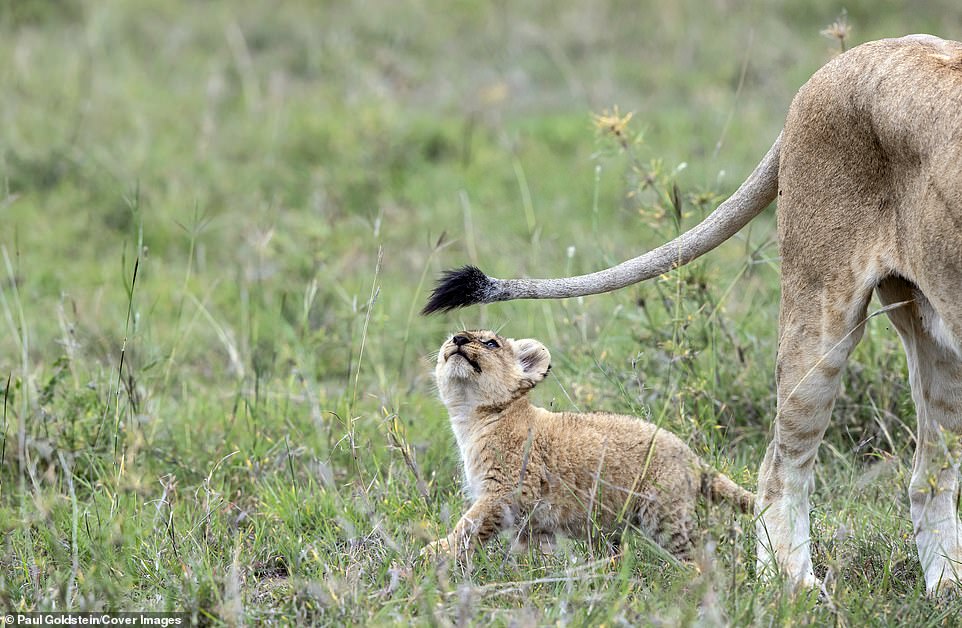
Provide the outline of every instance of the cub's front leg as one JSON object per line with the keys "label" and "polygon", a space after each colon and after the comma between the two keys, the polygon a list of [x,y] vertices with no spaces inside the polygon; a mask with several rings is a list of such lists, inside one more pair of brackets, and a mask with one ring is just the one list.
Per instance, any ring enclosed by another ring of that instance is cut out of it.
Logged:
{"label": "cub's front leg", "polygon": [[419,554],[423,557],[454,556],[460,559],[466,558],[477,544],[483,543],[499,532],[506,526],[509,510],[509,502],[503,494],[487,494],[481,496],[461,518],[449,535],[425,546]]}

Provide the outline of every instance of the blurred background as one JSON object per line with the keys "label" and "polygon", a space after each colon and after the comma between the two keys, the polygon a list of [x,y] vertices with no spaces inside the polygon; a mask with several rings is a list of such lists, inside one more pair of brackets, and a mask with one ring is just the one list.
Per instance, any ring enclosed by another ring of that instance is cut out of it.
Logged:
{"label": "blurred background", "polygon": [[[779,270],[772,209],[718,251],[681,272],[611,295],[561,302],[499,304],[425,319],[417,314],[440,270],[472,262],[494,276],[554,276],[598,270],[655,246],[696,222],[739,185],[775,139],[796,88],[840,50],[868,40],[917,32],[962,38],[962,5],[954,1],[727,1],[333,2],[0,0],[0,393],[3,397],[0,473],[0,601],[10,608],[171,607],[219,617],[293,612],[319,620],[369,621],[404,616],[409,608],[369,603],[374,590],[409,591],[390,567],[451,522],[460,507],[456,453],[431,383],[432,353],[458,327],[497,327],[507,336],[541,338],[555,355],[554,377],[536,391],[539,402],[560,409],[606,409],[644,414],[681,434],[700,454],[752,486],[771,417]],[[897,340],[879,319],[858,351],[829,436],[830,449],[844,454],[821,481],[854,492],[852,480],[878,461],[901,483],[911,455],[912,410]],[[883,535],[904,536],[907,509],[879,514]],[[837,506],[815,530],[847,525],[846,507]],[[897,545],[913,587],[912,544]],[[252,583],[277,581],[278,598]],[[865,579],[885,568],[868,560]],[[544,605],[544,621],[564,616]]]}

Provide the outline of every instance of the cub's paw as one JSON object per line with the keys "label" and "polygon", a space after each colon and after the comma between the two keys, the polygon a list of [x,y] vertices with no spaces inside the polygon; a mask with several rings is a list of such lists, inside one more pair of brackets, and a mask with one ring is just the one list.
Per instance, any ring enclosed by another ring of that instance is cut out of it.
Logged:
{"label": "cub's paw", "polygon": [[930,598],[942,602],[946,601],[954,603],[962,598],[962,584],[959,580],[946,578],[936,583],[935,586],[927,588],[926,595]]}
{"label": "cub's paw", "polygon": [[446,537],[437,540],[425,546],[420,550],[419,557],[423,559],[435,559],[453,556],[453,553],[449,539]]}
{"label": "cub's paw", "polygon": [[509,550],[511,554],[518,555],[526,554],[533,550],[535,553],[545,557],[553,555],[557,549],[556,536],[552,533],[536,533],[532,534],[523,534],[514,540]]}

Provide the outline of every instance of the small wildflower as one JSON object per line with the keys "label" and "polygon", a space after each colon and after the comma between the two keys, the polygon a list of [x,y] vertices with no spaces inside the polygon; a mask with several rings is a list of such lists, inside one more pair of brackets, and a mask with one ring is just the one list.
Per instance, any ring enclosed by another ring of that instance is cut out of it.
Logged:
{"label": "small wildflower", "polygon": [[633,115],[633,112],[628,112],[622,116],[616,104],[612,110],[603,110],[601,114],[593,116],[593,122],[596,129],[602,133],[608,133],[615,137],[624,145],[627,141],[625,134],[627,126]]}
{"label": "small wildflower", "polygon": [[837,39],[843,53],[846,49],[846,39],[851,31],[851,27],[847,21],[847,12],[844,8],[838,18],[830,25],[819,33],[829,39]]}
{"label": "small wildflower", "polygon": [[509,98],[510,90],[508,84],[502,81],[488,85],[481,89],[478,95],[481,104],[487,107],[493,107],[501,104]]}

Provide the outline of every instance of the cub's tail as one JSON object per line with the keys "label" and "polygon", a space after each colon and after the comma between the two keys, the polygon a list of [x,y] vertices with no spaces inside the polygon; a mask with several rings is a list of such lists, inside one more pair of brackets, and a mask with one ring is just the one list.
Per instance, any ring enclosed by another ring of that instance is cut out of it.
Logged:
{"label": "cub's tail", "polygon": [[754,494],[742,488],[726,475],[712,469],[706,468],[702,472],[701,485],[703,494],[713,503],[718,503],[722,501],[726,501],[743,513],[748,514],[753,512],[755,498]]}

